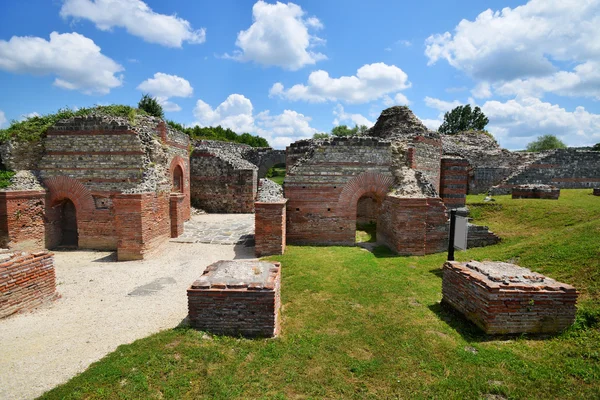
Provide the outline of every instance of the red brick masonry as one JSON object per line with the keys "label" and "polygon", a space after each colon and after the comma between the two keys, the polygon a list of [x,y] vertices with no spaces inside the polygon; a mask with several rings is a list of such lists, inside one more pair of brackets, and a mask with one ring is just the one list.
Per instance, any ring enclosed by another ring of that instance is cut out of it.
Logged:
{"label": "red brick masonry", "polygon": [[53,262],[53,254],[46,251],[31,254],[23,253],[16,253],[5,256],[5,260],[0,262],[0,319],[15,313],[32,309],[44,303],[59,298],[56,292],[55,273]]}
{"label": "red brick masonry", "polygon": [[15,249],[41,250],[45,248],[45,224],[44,220],[46,191],[0,191],[0,247],[6,248],[9,247]]}
{"label": "red brick masonry", "polygon": [[560,195],[560,189],[553,186],[543,185],[523,185],[512,188],[512,199],[553,199],[557,200]]}
{"label": "red brick masonry", "polygon": [[480,263],[472,261],[468,263],[446,262],[443,267],[443,282],[442,287],[443,301],[457,310],[488,334],[551,333],[559,332],[572,324],[575,319],[578,291],[568,284],[561,283],[512,264],[489,262]]}
{"label": "red brick masonry", "polygon": [[280,202],[272,203],[255,202],[255,251],[256,257],[260,257],[272,255],[284,254],[286,245],[286,207],[287,199]]}
{"label": "red brick masonry", "polygon": [[170,202],[170,209],[171,231],[171,238],[176,238],[183,234],[184,230],[185,213],[186,209],[185,204],[186,196],[182,193],[171,193],[169,198]]}
{"label": "red brick masonry", "polygon": [[596,196],[600,196],[600,188],[594,188],[593,191],[593,195]]}
{"label": "red brick masonry", "polygon": [[280,293],[281,267],[280,263],[276,263],[257,261],[219,261],[206,268],[202,276],[192,284],[187,291],[190,323],[192,327],[215,334],[252,337],[272,337],[277,336],[280,330]]}
{"label": "red brick masonry", "polygon": [[448,209],[460,208],[465,206],[468,182],[468,172],[469,164],[467,160],[456,157],[455,158],[447,157],[441,159],[440,196]]}

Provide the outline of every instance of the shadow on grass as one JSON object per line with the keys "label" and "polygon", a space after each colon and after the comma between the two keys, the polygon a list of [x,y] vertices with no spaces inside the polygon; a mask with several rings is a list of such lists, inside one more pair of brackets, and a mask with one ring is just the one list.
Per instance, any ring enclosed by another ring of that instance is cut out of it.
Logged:
{"label": "shadow on grass", "polygon": [[429,270],[430,273],[440,278],[443,278],[443,270],[440,266],[439,268],[436,268]]}
{"label": "shadow on grass", "polygon": [[384,258],[401,257],[391,251],[387,246],[383,245],[378,245],[373,248],[372,253],[376,258]]}

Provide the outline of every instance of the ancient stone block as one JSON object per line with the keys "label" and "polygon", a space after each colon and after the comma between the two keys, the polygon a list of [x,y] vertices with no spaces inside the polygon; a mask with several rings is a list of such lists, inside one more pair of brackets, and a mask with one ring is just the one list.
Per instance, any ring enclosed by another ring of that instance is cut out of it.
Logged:
{"label": "ancient stone block", "polygon": [[270,337],[277,336],[280,330],[280,299],[281,265],[277,263],[245,260],[241,261],[219,261],[207,267],[202,276],[191,285],[187,292],[190,325],[195,328],[215,334],[252,337]]}
{"label": "ancient stone block", "polygon": [[554,280],[515,265],[501,262],[475,262],[461,263],[452,261],[444,263],[442,288],[443,302],[452,306],[488,334],[551,333],[557,333],[574,323],[578,293],[574,287]]}
{"label": "ancient stone block", "polygon": [[560,189],[553,186],[536,184],[538,185],[530,184],[532,185],[520,185],[512,188],[512,199],[552,199],[557,200],[560,195]]}

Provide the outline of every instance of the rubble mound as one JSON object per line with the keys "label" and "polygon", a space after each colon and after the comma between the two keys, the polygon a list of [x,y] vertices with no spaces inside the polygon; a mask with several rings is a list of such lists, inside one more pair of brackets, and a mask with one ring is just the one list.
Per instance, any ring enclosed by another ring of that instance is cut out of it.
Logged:
{"label": "rubble mound", "polygon": [[44,190],[43,186],[40,183],[39,177],[35,171],[27,170],[21,170],[16,172],[14,176],[10,178],[10,185],[5,190],[13,191],[30,190]]}
{"label": "rubble mound", "polygon": [[257,202],[279,202],[284,199],[282,186],[273,181],[269,179],[264,178],[260,179],[257,197]]}
{"label": "rubble mound", "polygon": [[375,125],[366,132],[366,135],[381,138],[391,138],[401,136],[416,134],[433,134],[413,113],[407,106],[396,106],[383,110]]}

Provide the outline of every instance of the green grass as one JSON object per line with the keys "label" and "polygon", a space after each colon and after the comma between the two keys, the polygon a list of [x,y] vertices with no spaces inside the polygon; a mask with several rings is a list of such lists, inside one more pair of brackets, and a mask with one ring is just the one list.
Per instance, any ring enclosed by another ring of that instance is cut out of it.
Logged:
{"label": "green grass", "polygon": [[283,185],[286,173],[286,168],[284,167],[272,167],[267,173],[267,177],[280,185]]}
{"label": "green grass", "polygon": [[376,243],[376,223],[368,223],[366,224],[357,224],[356,231],[356,243]]}
{"label": "green grass", "polygon": [[10,180],[16,173],[17,172],[6,170],[0,170],[0,190],[9,186],[11,182]]}
{"label": "green grass", "polygon": [[600,201],[587,190],[562,190],[560,200],[512,200],[507,196],[499,196],[496,203],[482,203],[483,196],[468,196],[477,223],[485,224],[505,239],[500,245],[455,253],[458,260],[485,259],[512,261],[576,286],[581,292],[576,324],[566,332],[550,337],[489,337],[454,312],[441,306],[441,268],[446,254],[417,257],[394,257],[383,247],[372,253],[359,248],[288,246],[285,255],[271,258],[282,262],[282,336],[273,340],[251,340],[223,337],[205,338],[202,333],[185,327],[168,330],[120,347],[78,376],[44,395],[44,399],[242,399],[401,398],[480,399],[494,394],[509,399],[600,398]]}

